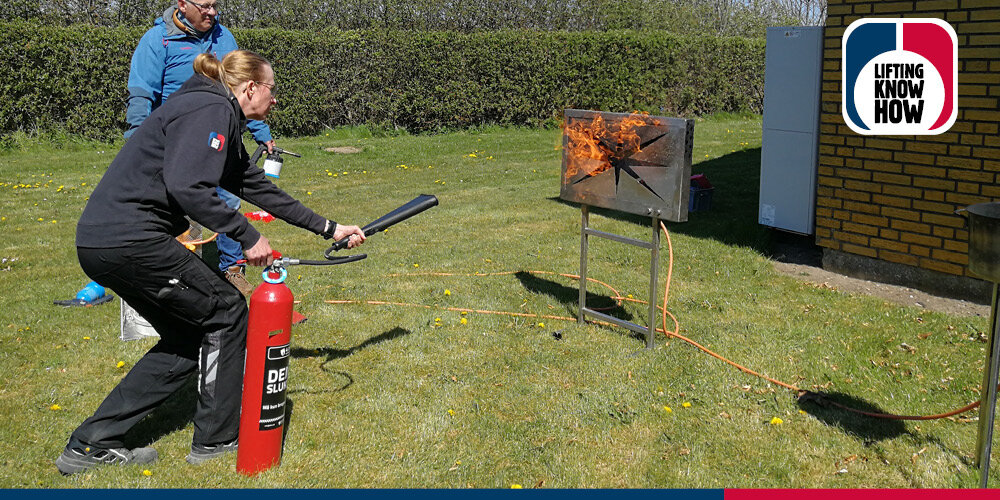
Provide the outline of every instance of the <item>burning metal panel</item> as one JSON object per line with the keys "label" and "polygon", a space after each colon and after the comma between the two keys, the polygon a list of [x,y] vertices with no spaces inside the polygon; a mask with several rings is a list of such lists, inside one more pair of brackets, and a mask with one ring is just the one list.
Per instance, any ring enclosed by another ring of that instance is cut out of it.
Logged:
{"label": "burning metal panel", "polygon": [[562,183],[560,197],[564,200],[682,223],[687,220],[690,191],[690,178],[694,124],[693,120],[652,116],[641,114],[613,113],[570,109],[565,111],[563,145]]}

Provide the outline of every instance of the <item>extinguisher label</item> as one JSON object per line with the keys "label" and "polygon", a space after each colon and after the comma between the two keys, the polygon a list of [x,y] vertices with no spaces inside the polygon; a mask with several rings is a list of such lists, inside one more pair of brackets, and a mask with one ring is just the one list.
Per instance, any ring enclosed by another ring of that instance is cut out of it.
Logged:
{"label": "extinguisher label", "polygon": [[268,346],[265,362],[264,375],[259,426],[259,430],[263,431],[278,428],[283,425],[285,412],[286,394],[290,348],[290,343],[282,346]]}

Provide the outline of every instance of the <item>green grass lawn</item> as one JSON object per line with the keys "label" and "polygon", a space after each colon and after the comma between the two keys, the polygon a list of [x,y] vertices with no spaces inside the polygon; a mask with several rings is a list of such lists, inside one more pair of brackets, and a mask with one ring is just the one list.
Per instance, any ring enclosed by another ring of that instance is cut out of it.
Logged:
{"label": "green grass lawn", "polygon": [[[682,342],[658,336],[654,350],[642,350],[643,339],[622,329],[557,320],[448,311],[446,307],[576,317],[576,282],[550,273],[578,273],[580,208],[558,200],[561,153],[559,130],[496,129],[423,136],[380,136],[363,129],[346,129],[311,138],[279,140],[281,146],[304,155],[287,159],[278,184],[326,217],[361,226],[422,192],[439,196],[440,206],[371,238],[363,248],[368,260],[343,266],[291,269],[289,284],[309,321],[294,328],[288,397],[292,408],[282,466],[250,479],[235,473],[235,455],[197,468],[183,462],[191,441],[192,385],[129,434],[132,445],[153,444],[162,459],[150,467],[105,468],[66,479],[52,465],[70,434],[154,341],[120,342],[117,303],[87,309],[55,307],[52,300],[71,298],[85,282],[72,246],[76,219],[118,147],[108,145],[31,141],[0,154],[0,399],[1,487],[91,488],[326,487],[711,487],[970,487],[978,484],[973,459],[977,429],[976,412],[945,420],[904,423],[874,420],[798,401],[792,393],[734,369]],[[687,223],[669,223],[675,255],[669,310],[679,319],[682,334],[745,366],[806,389],[823,390],[858,407],[907,414],[941,413],[977,400],[987,319],[947,316],[815,286],[775,273],[768,256],[771,234],[756,223],[761,124],[759,117],[717,116],[696,122],[694,172],[706,174],[716,187],[711,211],[693,213]],[[648,251],[592,238],[588,274],[638,299],[647,300]],[[279,222],[256,223],[275,248],[295,258],[318,259],[328,244],[318,237]],[[649,220],[595,209],[590,221],[598,230],[649,239]],[[376,300],[428,305],[434,308],[326,304],[327,300]],[[646,306],[626,301],[613,314],[645,325]],[[350,145],[363,149],[358,154],[333,154],[323,148]],[[608,290],[592,284],[593,303],[608,302]],[[665,277],[668,263],[664,250],[659,276]]]}

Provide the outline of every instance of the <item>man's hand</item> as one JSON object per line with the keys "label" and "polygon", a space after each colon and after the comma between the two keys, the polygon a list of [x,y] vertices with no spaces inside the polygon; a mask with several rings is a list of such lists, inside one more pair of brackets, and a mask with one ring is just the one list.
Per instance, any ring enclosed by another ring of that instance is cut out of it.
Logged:
{"label": "man's hand", "polygon": [[246,250],[245,254],[248,264],[256,266],[265,267],[271,265],[274,259],[272,250],[269,244],[269,240],[262,235],[252,248]]}
{"label": "man's hand", "polygon": [[275,141],[273,139],[264,143],[263,143],[267,148],[268,155],[274,152],[273,150],[276,145]]}
{"label": "man's hand", "polygon": [[348,248],[354,248],[362,244],[367,239],[360,227],[338,224],[333,235],[333,241],[339,241],[346,237],[350,237],[348,241]]}

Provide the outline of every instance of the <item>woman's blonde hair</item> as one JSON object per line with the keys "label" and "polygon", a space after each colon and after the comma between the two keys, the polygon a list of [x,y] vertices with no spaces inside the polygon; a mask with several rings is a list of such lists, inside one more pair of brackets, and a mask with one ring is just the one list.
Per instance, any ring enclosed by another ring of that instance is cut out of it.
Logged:
{"label": "woman's blonde hair", "polygon": [[193,64],[195,72],[221,82],[234,92],[239,85],[248,81],[261,81],[264,77],[264,66],[271,66],[268,61],[256,53],[246,50],[238,50],[228,53],[221,62],[213,55],[209,53],[198,54]]}

